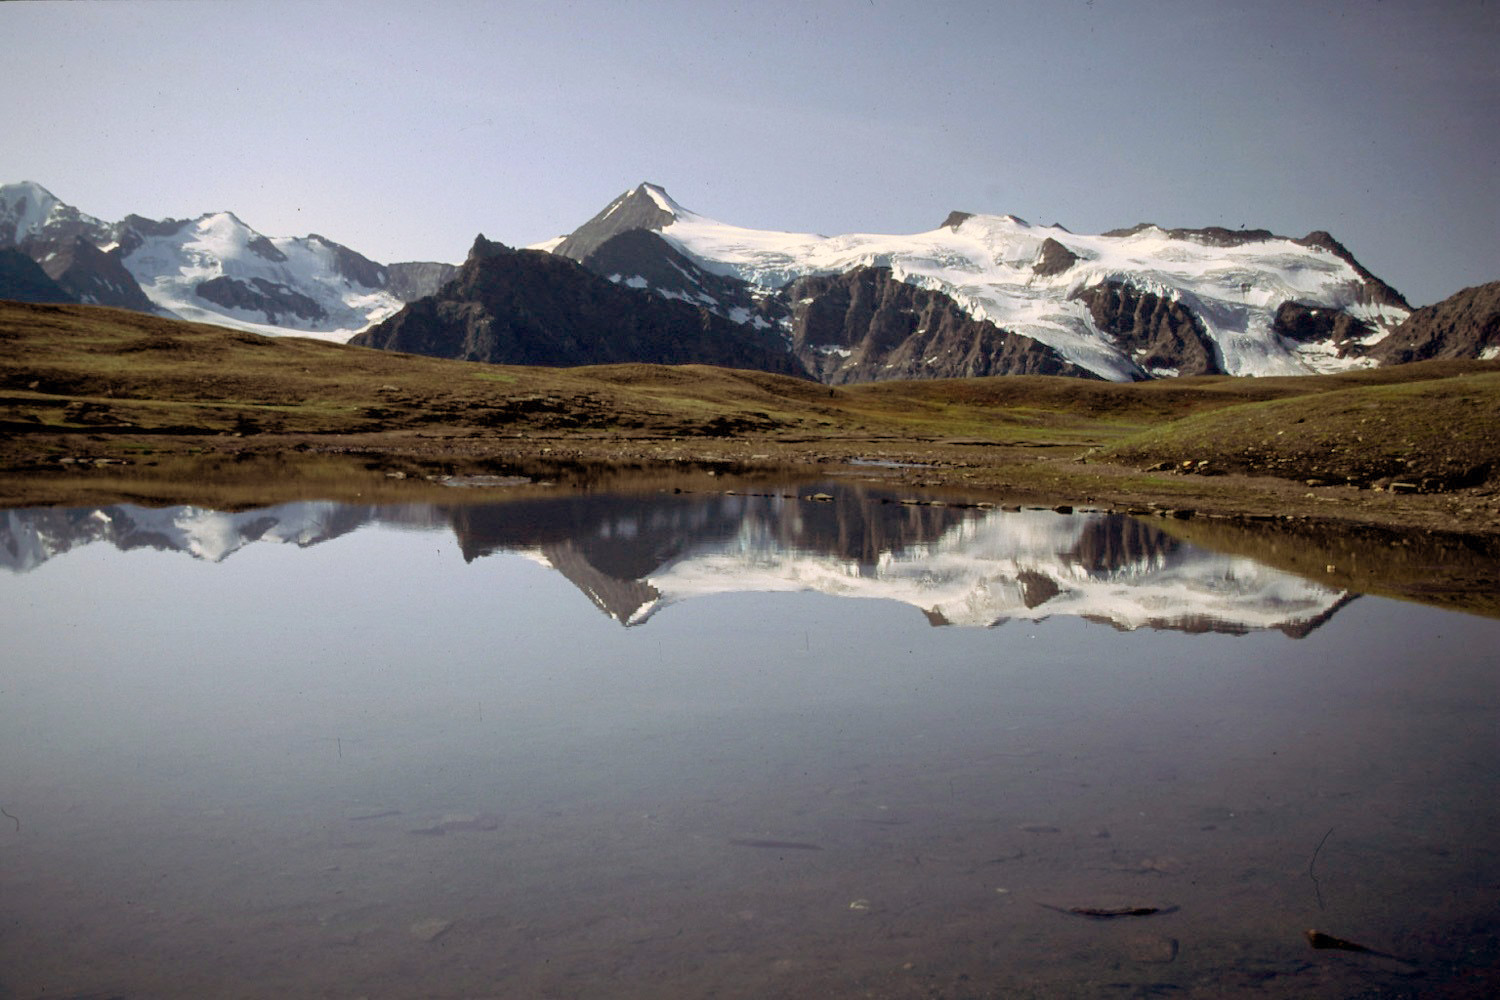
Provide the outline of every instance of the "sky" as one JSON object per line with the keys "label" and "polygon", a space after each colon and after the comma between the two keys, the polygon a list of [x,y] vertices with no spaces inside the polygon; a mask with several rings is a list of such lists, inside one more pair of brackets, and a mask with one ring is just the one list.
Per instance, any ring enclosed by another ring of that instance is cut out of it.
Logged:
{"label": "sky", "polygon": [[33,180],[91,216],[181,218],[227,209],[267,236],[324,235],[381,262],[463,259],[476,234],[520,247],[575,229],[623,191],[651,180],[692,211],[739,226],[826,234],[933,230],[951,210],[1003,214],[1089,233],[1133,225],[1253,227],[1295,237],[1324,228],[1417,306],[1500,276],[1500,0],[1261,0],[1076,0],[900,3],[889,0],[344,3],[251,1],[121,3],[0,3],[0,36],[8,40],[0,87],[12,119],[0,144],[0,183]]}

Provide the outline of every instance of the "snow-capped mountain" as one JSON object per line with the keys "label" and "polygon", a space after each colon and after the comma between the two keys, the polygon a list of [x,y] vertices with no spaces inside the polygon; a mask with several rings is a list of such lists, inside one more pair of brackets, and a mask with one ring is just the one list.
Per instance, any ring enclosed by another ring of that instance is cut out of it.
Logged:
{"label": "snow-capped mountain", "polygon": [[[1261,230],[1170,230],[1149,224],[1098,234],[1075,234],[1060,226],[1035,226],[1013,216],[954,213],[932,231],[905,235],[852,234],[839,236],[754,230],[723,223],[685,209],[657,185],[643,184],[623,194],[576,232],[533,247],[573,258],[615,282],[692,302],[738,322],[781,329],[792,351],[823,381],[1040,371],[1065,365],[1112,380],[1204,373],[1263,375],[1320,372],[1374,364],[1363,355],[1411,312],[1403,297],[1368,272],[1327,232],[1292,240]],[[933,324],[946,308],[987,327],[935,342]],[[892,282],[933,293],[927,301],[886,301],[874,287]],[[1008,348],[1011,358],[1024,353],[1030,366],[1018,369],[999,346],[1006,336],[1031,342]]]}
{"label": "snow-capped mountain", "polygon": [[76,210],[33,182],[0,186],[0,248],[16,247],[38,262],[46,273],[81,302],[122,307],[271,334],[293,333],[340,341],[399,310],[404,301],[398,290],[414,297],[432,292],[448,272],[444,264],[425,268],[404,265],[394,289],[388,268],[322,236],[266,237],[230,212],[209,213],[190,220],[153,220],[134,215],[110,224]]}

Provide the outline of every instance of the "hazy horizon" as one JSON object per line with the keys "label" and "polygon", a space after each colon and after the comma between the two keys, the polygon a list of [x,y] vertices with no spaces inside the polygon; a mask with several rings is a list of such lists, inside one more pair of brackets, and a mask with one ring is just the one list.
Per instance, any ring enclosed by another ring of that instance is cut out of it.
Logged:
{"label": "hazy horizon", "polygon": [[0,76],[18,114],[17,139],[0,159],[0,183],[33,180],[84,212],[113,221],[129,213],[180,218],[228,209],[268,236],[320,233],[379,261],[461,260],[476,234],[520,246],[568,232],[639,181],[659,183],[689,209],[742,226],[793,231],[906,233],[934,229],[951,210],[1003,214],[1090,233],[1136,224],[1264,228],[1293,237],[1324,228],[1417,306],[1500,276],[1500,216],[1492,189],[1500,159],[1500,11],[1483,0],[1426,4],[1380,2],[1205,5],[1175,1],[912,5],[850,0],[737,8],[676,3],[614,4],[48,3],[0,5],[0,25],[17,44]]}

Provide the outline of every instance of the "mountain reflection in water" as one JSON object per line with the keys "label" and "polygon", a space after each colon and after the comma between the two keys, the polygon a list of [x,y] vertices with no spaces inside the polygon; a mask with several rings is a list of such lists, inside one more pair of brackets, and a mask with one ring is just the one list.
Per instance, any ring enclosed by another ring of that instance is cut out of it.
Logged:
{"label": "mountain reflection in water", "polygon": [[567,495],[485,504],[363,507],[327,502],[301,502],[242,512],[218,512],[190,506],[146,508],[125,504],[83,509],[25,509],[0,512],[0,566],[22,573],[83,545],[103,541],[123,550],[153,548],[218,563],[253,542],[282,542],[307,548],[370,525],[453,533],[466,562],[497,553],[519,553],[561,573],[607,615],[626,625],[642,624],[663,607],[694,597],[731,592],[813,591],[841,597],[886,599],[918,607],[933,624],[984,626],[1070,614],[1125,630],[1144,628],[1234,633],[1273,628],[1293,637],[1304,637],[1354,596],[1235,555],[1218,554],[1177,540],[1149,522],[1114,514],[1013,511],[907,503],[880,491],[842,487],[814,501],[811,492],[750,494]]}
{"label": "mountain reflection in water", "polygon": [[[1229,533],[1227,524],[936,505],[871,488],[822,485],[790,495],[507,492],[499,503],[363,507],[311,502],[243,512],[130,507],[0,512],[0,602],[7,630],[0,685],[0,998],[292,996],[722,998],[1046,996],[1316,997],[1493,995],[1500,889],[1497,728],[1500,621],[1370,595],[1353,602],[1318,579],[1341,562],[1290,531]],[[1368,946],[1371,954],[1309,949],[1308,929]],[[1309,553],[1302,576],[1264,564],[1289,545]],[[1214,540],[1202,548],[1169,534],[1187,528]],[[1432,548],[1392,549],[1426,568]]]}

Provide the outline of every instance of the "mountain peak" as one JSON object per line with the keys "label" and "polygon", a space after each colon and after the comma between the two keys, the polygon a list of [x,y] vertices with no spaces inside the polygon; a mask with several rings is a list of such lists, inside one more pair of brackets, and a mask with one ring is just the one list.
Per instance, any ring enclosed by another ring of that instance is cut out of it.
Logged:
{"label": "mountain peak", "polygon": [[40,200],[60,201],[50,191],[38,183],[28,180],[23,180],[18,182],[0,185],[0,196],[8,200],[17,196],[27,196]]}
{"label": "mountain peak", "polygon": [[971,219],[977,218],[981,220],[991,219],[1021,228],[1031,228],[1030,223],[1018,216],[1011,214],[993,215],[978,215],[968,212],[953,210],[938,227],[956,230],[966,222]]}
{"label": "mountain peak", "polygon": [[672,199],[663,186],[648,182],[642,182],[630,193],[629,197],[636,198],[649,198],[659,209],[676,217],[689,214],[683,207]]}
{"label": "mountain peak", "polygon": [[661,186],[643,181],[634,188],[621,194],[600,212],[552,249],[553,253],[580,261],[614,236],[628,231],[641,229],[658,231],[691,214],[672,199]]}
{"label": "mountain peak", "polygon": [[68,206],[40,184],[30,181],[0,185],[0,247],[16,245],[46,225],[57,213],[70,214],[82,223],[95,221]]}

